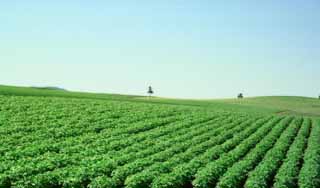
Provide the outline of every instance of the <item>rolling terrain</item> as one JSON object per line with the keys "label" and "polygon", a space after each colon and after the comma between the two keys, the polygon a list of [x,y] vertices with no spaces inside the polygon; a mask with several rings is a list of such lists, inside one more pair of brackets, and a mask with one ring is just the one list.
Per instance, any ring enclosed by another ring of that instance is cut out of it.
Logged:
{"label": "rolling terrain", "polygon": [[226,188],[261,188],[265,187],[312,188],[320,187],[320,100],[302,97],[261,97],[244,99],[200,100],[164,99],[164,98],[108,94],[102,94],[75,92],[54,89],[0,86],[0,187],[7,188],[44,188],[174,188],[207,188],[211,187]]}
{"label": "rolling terrain", "polygon": [[41,88],[37,87],[24,87],[6,86],[0,85],[0,95],[23,96],[31,96],[54,97],[72,98],[89,99],[106,100],[121,101],[162,104],[171,105],[179,105],[193,107],[199,107],[214,110],[224,110],[244,112],[264,114],[282,114],[293,115],[316,116],[314,117],[320,116],[320,100],[316,98],[304,97],[285,96],[253,97],[240,100],[236,99],[223,99],[205,100],[183,99],[164,98],[139,96],[131,95],[111,94],[99,93],[77,92],[68,91],[60,88],[55,89],[55,87],[45,87]]}

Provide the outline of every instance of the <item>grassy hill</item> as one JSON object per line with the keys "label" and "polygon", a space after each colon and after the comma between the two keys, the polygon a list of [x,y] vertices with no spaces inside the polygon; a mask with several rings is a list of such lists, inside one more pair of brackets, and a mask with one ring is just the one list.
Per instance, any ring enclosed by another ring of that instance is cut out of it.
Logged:
{"label": "grassy hill", "polygon": [[238,111],[242,112],[270,114],[291,115],[320,116],[320,99],[304,97],[282,96],[259,97],[240,99],[224,99],[206,100],[178,99],[164,98],[139,96],[131,95],[110,94],[100,93],[74,92],[57,89],[47,89],[31,87],[0,86],[0,95],[29,96],[61,97],[90,99],[107,100],[124,101],[144,103],[149,103],[173,105],[180,105],[192,107],[197,107],[215,110]]}
{"label": "grassy hill", "polygon": [[234,99],[220,100],[186,100],[124,95],[86,93],[65,91],[54,89],[0,86],[0,144],[0,159],[0,187],[41,188],[45,187],[58,188],[140,188],[144,187],[161,188],[179,188],[192,187],[196,188],[221,187],[282,187],[291,184],[295,187],[320,187],[320,182],[312,180],[320,178],[320,119],[312,116],[319,116],[319,100],[302,97],[262,97],[239,100]]}
{"label": "grassy hill", "polygon": [[84,98],[95,99],[116,100],[129,100],[127,99],[138,97],[138,96],[129,95],[109,94],[92,93],[84,92],[73,92],[61,89],[54,89],[51,87],[45,87],[47,88],[39,87],[26,87],[8,86],[0,85],[0,94],[3,95],[25,96],[38,96],[57,97]]}
{"label": "grassy hill", "polygon": [[232,104],[244,106],[249,106],[259,108],[263,108],[270,109],[274,111],[279,114],[296,114],[303,115],[320,116],[320,100],[315,98],[304,97],[282,96],[271,96],[267,97],[259,97],[243,99],[244,100],[230,99],[224,100],[222,101],[228,104]]}

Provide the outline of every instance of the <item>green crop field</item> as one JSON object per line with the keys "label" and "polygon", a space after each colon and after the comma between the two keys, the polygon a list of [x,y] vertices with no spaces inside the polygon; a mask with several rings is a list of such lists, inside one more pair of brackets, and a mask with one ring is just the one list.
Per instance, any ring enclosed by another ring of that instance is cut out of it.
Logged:
{"label": "green crop field", "polygon": [[320,100],[311,98],[295,97],[262,97],[239,100],[229,99],[225,100],[185,100],[123,95],[70,92],[62,90],[4,86],[0,86],[0,188],[139,188],[208,188],[212,187],[225,188],[266,188],[270,187],[283,188],[320,188]]}

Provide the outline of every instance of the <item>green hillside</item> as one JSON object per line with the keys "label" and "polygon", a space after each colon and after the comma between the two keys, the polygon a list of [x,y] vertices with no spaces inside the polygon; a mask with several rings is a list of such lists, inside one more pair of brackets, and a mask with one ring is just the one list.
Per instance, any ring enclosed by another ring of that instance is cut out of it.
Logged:
{"label": "green hillside", "polygon": [[8,86],[0,85],[0,94],[3,95],[25,96],[35,96],[56,97],[77,98],[99,99],[112,100],[126,100],[137,97],[139,96],[128,95],[110,94],[89,93],[87,92],[73,92],[65,90],[60,89],[54,89],[54,87],[24,87]]}
{"label": "green hillside", "polygon": [[302,97],[284,96],[257,97],[253,98],[237,99],[226,99],[206,100],[178,99],[164,98],[127,95],[113,94],[97,93],[75,92],[67,91],[59,89],[55,90],[49,87],[51,89],[42,88],[28,87],[0,86],[0,95],[30,96],[62,97],[71,98],[80,98],[106,100],[126,101],[133,102],[151,103],[173,105],[178,105],[204,108],[214,110],[226,110],[244,112],[269,114],[290,115],[319,116],[320,116],[320,100],[315,98]]}
{"label": "green hillside", "polygon": [[0,188],[151,188],[207,188],[211,187],[228,188],[236,187],[241,188],[296,187],[320,188],[320,119],[312,116],[318,116],[318,100],[300,97],[263,97],[238,100],[234,99],[222,100],[184,100],[137,96],[73,92],[56,89],[0,86],[0,144]]}
{"label": "green hillside", "polygon": [[259,108],[263,108],[270,109],[274,111],[279,114],[294,114],[303,115],[320,116],[320,100],[316,98],[301,97],[285,96],[272,96],[268,97],[261,97],[242,99],[243,100],[231,99],[224,100],[222,101],[228,104],[233,104],[237,105],[254,107]]}

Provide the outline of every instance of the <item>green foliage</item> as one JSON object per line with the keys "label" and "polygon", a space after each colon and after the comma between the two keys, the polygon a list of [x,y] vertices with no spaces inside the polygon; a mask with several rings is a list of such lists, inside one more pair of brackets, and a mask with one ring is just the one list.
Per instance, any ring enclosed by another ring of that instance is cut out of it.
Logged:
{"label": "green foliage", "polygon": [[259,97],[247,98],[240,100],[232,99],[220,100],[225,104],[233,105],[237,105],[243,108],[253,108],[259,111],[272,111],[280,115],[286,115],[309,116],[316,116],[314,117],[320,116],[320,101],[315,98],[305,97],[283,96],[271,96],[269,97]]}
{"label": "green foliage", "polygon": [[278,134],[276,133],[274,134],[270,134],[264,138],[257,144],[255,148],[248,153],[243,159],[236,163],[231,167],[228,170],[220,179],[218,183],[217,187],[225,188],[238,187],[242,187],[247,177],[249,172],[255,168],[261,161],[268,150],[272,148],[274,144],[277,140]]}
{"label": "green foliage", "polygon": [[280,137],[277,141],[273,148],[268,151],[263,159],[259,164],[253,171],[249,173],[248,178],[246,182],[244,187],[249,188],[266,188],[271,186],[272,179],[276,174],[278,169],[286,155],[286,153],[294,139],[301,126],[302,119],[299,118],[288,127]]}
{"label": "green foliage", "polygon": [[193,183],[194,187],[219,187],[223,188],[240,187],[270,187],[319,187],[320,163],[320,127],[319,120],[279,115],[270,115],[270,111],[255,107],[246,107],[236,104],[228,104],[222,101],[169,100],[153,98],[146,100],[132,96],[79,93],[48,89],[25,88],[17,88],[0,86],[0,187],[27,188],[31,187],[40,188],[124,188],[174,188],[185,187]]}
{"label": "green foliage", "polygon": [[88,99],[115,101],[123,101],[139,103],[149,103],[161,105],[168,105],[183,106],[209,109],[214,111],[219,110],[238,112],[244,112],[252,114],[277,114],[281,115],[314,116],[320,116],[320,101],[315,98],[302,97],[280,96],[246,98],[241,100],[235,99],[227,99],[205,100],[183,99],[149,97],[129,95],[110,94],[96,93],[74,92],[56,89],[47,89],[32,87],[25,87],[3,86],[0,85],[0,95],[19,96],[30,96],[53,97],[71,98]]}
{"label": "green foliage", "polygon": [[239,144],[236,148],[220,157],[218,160],[210,162],[203,168],[199,170],[195,177],[197,178],[193,181],[193,185],[198,188],[206,188],[217,184],[219,179],[227,170],[233,164],[238,161],[245,156],[247,152],[254,148],[256,144],[267,135],[268,132],[273,135],[279,136],[285,129],[292,118],[286,118],[285,120],[273,127],[274,124],[266,124],[259,129],[255,134],[253,134],[245,140]]}
{"label": "green foliage", "polygon": [[300,169],[302,165],[303,159],[303,154],[305,150],[307,143],[307,139],[309,135],[311,126],[311,122],[310,119],[305,119],[305,120],[293,144],[291,145],[290,149],[287,154],[286,158],[278,172],[275,178],[275,182],[274,187],[277,188],[285,188],[298,187],[298,177]]}
{"label": "green foliage", "polygon": [[308,146],[305,152],[303,165],[299,175],[298,185],[302,188],[316,188],[320,187],[320,135],[319,137],[320,131],[320,120],[318,120],[313,122],[312,128],[308,142]]}
{"label": "green foliage", "polygon": [[[217,134],[217,136],[212,139],[205,141],[198,145],[194,146],[195,142],[192,143],[192,147],[189,147],[188,150],[182,153],[176,154],[162,163],[156,163],[147,168],[142,172],[131,176],[127,179],[125,183],[128,188],[134,188],[143,187],[150,184],[156,177],[163,173],[167,173],[171,171],[175,167],[180,164],[182,164],[186,161],[188,161],[202,154],[202,153],[210,148],[214,147],[223,143],[234,136],[242,135],[242,137],[249,135],[259,128],[259,127],[264,121],[258,121],[260,123],[252,124],[254,120],[250,120],[242,123],[238,125],[238,122],[230,127],[226,126],[221,126],[221,133]],[[215,129],[218,130],[220,129]]]}

